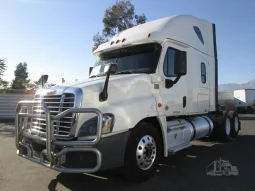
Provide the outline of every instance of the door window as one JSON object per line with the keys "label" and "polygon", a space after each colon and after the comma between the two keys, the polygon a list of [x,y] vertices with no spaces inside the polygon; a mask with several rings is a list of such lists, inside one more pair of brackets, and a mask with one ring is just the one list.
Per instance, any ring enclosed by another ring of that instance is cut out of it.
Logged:
{"label": "door window", "polygon": [[202,61],[201,66],[201,81],[204,85],[206,82],[206,67],[204,63]]}

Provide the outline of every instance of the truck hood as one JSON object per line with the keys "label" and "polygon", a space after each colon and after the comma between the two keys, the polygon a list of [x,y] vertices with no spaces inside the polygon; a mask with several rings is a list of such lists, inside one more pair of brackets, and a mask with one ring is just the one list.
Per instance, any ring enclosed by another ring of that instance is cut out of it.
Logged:
{"label": "truck hood", "polygon": [[[123,74],[119,75],[111,75],[109,79],[108,90],[115,88],[118,88],[126,86],[131,86],[137,84],[145,83],[149,83],[151,82],[151,78],[149,74]],[[103,88],[106,76],[102,76],[102,77],[89,78],[85,80],[78,81],[73,83],[66,83],[62,85],[58,85],[51,88],[52,89],[58,89],[56,90],[62,89],[62,91],[69,88],[70,87],[79,87],[83,89],[83,93],[87,94],[88,93],[97,92],[101,92]]]}

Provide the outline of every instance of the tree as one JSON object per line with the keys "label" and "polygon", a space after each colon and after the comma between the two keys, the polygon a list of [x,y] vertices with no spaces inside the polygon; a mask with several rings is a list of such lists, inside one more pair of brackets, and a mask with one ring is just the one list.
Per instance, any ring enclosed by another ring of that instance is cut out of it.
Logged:
{"label": "tree", "polygon": [[0,80],[2,80],[3,73],[5,72],[6,68],[5,60],[1,59],[0,60]]}
{"label": "tree", "polygon": [[95,48],[99,46],[99,45],[104,43],[108,41],[106,38],[107,37],[103,37],[105,36],[99,34],[99,32],[93,37],[94,45],[93,50],[92,50],[93,52]]}
{"label": "tree", "polygon": [[27,79],[28,77],[27,67],[27,63],[25,62],[23,63],[19,63],[17,66],[15,71],[14,72],[15,78],[12,83],[12,89],[26,89],[27,84],[31,81]]}
{"label": "tree", "polygon": [[5,60],[1,59],[0,60],[0,88],[2,88],[7,89],[7,88],[9,84],[9,82],[2,79],[3,75],[3,74],[5,71],[7,67],[5,63]]}
{"label": "tree", "polygon": [[7,89],[9,85],[9,82],[4,80],[0,79],[0,88],[3,87],[5,89]]}
{"label": "tree", "polygon": [[147,19],[145,15],[144,14],[140,15],[135,14],[135,9],[133,4],[129,1],[126,1],[122,0],[120,1],[116,1],[116,3],[112,6],[105,10],[105,13],[103,19],[104,28],[102,32],[102,34],[97,33],[93,38],[94,44],[94,48],[95,48],[99,45],[108,41],[108,37],[109,38],[115,35],[124,30],[132,27],[137,25],[145,23]]}

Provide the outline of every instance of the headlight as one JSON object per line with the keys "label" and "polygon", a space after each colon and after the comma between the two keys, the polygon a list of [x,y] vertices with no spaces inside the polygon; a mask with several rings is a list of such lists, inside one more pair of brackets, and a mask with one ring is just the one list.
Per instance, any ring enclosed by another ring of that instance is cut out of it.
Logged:
{"label": "headlight", "polygon": [[[95,136],[97,134],[97,130],[98,118],[97,116],[90,119],[83,123],[83,124],[79,130],[78,137],[93,136]],[[106,134],[111,132],[114,125],[114,115],[112,114],[103,114],[103,119],[102,134]]]}

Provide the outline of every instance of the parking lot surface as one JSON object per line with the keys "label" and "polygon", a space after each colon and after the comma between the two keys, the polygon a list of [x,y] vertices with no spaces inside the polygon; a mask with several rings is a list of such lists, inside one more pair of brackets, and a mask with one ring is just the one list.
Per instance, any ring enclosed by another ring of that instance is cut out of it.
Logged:
{"label": "parking lot surface", "polygon": [[[102,172],[97,174],[98,177],[94,177],[84,174],[65,174],[56,172],[29,161],[17,156],[14,140],[14,128],[13,123],[0,123],[0,191],[17,191],[19,190],[24,191],[31,190],[35,191],[56,190],[60,191],[69,190],[132,190],[144,190],[173,191],[177,190],[184,191],[202,190],[219,191],[255,190],[255,181],[254,183],[255,171],[255,115],[241,115],[242,130],[236,140],[232,140],[227,143],[221,143],[206,139],[192,142],[193,146],[174,155],[162,160],[157,173],[153,178],[146,182],[137,184],[127,182],[120,177],[117,172],[113,171]],[[206,174],[207,166],[214,161],[219,159],[228,160],[232,165],[237,167],[239,174],[238,176],[210,176]]]}

